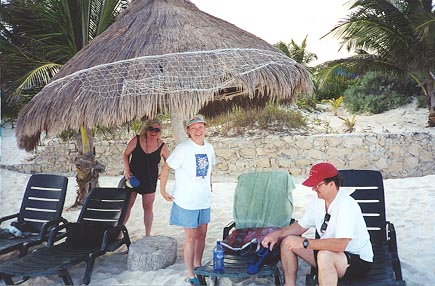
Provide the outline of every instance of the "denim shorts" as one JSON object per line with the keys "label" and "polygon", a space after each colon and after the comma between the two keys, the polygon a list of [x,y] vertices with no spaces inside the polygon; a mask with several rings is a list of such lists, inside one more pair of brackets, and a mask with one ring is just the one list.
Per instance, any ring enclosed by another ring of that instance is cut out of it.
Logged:
{"label": "denim shorts", "polygon": [[172,205],[170,219],[170,224],[180,226],[184,228],[196,228],[204,224],[208,224],[210,221],[210,208],[205,209],[193,210],[188,210],[180,207],[174,203]]}

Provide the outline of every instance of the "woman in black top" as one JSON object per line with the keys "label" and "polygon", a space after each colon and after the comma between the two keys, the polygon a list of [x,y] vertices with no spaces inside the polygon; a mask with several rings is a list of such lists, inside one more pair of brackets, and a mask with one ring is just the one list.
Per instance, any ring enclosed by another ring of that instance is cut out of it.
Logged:
{"label": "woman in black top", "polygon": [[134,188],[129,188],[132,192],[130,201],[124,224],[128,221],[132,207],[138,194],[142,194],[142,205],[144,212],[145,235],[150,236],[153,219],[153,205],[155,198],[155,194],[159,170],[159,163],[162,156],[165,161],[169,155],[169,151],[166,145],[160,138],[161,128],[161,123],[157,118],[149,121],[141,130],[140,134],[131,139],[126,148],[123,155],[124,173],[126,180],[129,180],[131,176],[135,176],[140,182],[139,186]]}

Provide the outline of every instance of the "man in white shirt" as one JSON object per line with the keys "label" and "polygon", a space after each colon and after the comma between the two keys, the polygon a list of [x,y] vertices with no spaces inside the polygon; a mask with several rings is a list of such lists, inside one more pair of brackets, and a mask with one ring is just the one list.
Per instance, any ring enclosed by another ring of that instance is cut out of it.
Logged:
{"label": "man in white shirt", "polygon": [[[319,285],[337,285],[338,279],[343,277],[350,278],[359,278],[367,275],[373,260],[373,252],[368,231],[358,203],[353,198],[338,189],[342,184],[342,179],[337,170],[331,163],[323,162],[315,165],[311,168],[309,178],[301,184],[310,187],[317,193],[317,197],[313,198],[307,211],[299,221],[285,228],[279,230],[265,237],[262,242],[263,246],[273,248],[282,238],[281,247],[281,259],[287,286],[296,285],[296,275],[298,267],[298,256],[312,266],[316,267],[318,271]],[[314,226],[321,239],[308,239],[301,236],[301,235]]]}

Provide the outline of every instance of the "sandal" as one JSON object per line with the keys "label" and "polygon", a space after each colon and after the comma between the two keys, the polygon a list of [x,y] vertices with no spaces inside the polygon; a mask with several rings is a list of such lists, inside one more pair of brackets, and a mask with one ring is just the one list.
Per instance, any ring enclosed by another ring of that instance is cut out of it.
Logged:
{"label": "sandal", "polygon": [[187,281],[189,283],[192,285],[199,286],[200,284],[200,283],[197,277],[192,277],[194,278],[188,278]]}
{"label": "sandal", "polygon": [[265,261],[270,252],[269,248],[264,248],[266,247],[261,246],[259,250],[256,254],[256,256],[250,264],[247,269],[247,273],[251,275],[254,274],[258,273],[261,268],[265,263]]}

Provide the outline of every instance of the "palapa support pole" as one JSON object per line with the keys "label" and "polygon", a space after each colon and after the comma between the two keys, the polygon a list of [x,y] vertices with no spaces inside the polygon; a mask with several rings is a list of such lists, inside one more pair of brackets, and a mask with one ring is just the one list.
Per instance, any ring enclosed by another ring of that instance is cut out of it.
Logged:
{"label": "palapa support pole", "polygon": [[86,128],[82,125],[80,128],[81,137],[82,139],[82,143],[83,149],[82,154],[85,154],[89,152],[90,148],[89,143],[88,136]]}
{"label": "palapa support pole", "polygon": [[173,129],[175,141],[175,144],[178,144],[186,140],[186,129],[184,125],[184,119],[183,114],[181,111],[177,110],[172,110],[171,113],[171,124]]}

